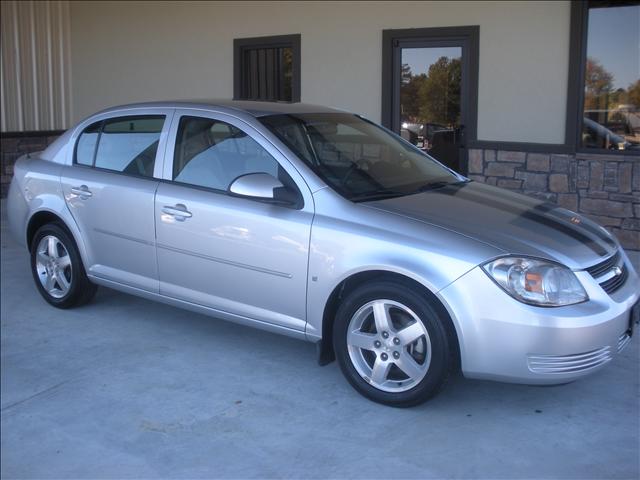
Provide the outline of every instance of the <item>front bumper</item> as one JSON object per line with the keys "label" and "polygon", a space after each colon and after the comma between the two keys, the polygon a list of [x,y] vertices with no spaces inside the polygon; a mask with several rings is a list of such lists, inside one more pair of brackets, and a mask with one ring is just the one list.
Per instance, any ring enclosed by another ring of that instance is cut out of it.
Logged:
{"label": "front bumper", "polygon": [[628,258],[623,254],[630,274],[621,288],[611,295],[607,294],[587,271],[575,272],[589,296],[589,301],[571,306],[547,308],[531,306],[516,301],[491,281],[480,267],[475,268],[442,290],[438,294],[454,320],[460,345],[462,371],[466,377],[532,384],[555,384],[568,382],[598,370],[612,359],[628,344],[631,310],[640,297],[640,281]]}

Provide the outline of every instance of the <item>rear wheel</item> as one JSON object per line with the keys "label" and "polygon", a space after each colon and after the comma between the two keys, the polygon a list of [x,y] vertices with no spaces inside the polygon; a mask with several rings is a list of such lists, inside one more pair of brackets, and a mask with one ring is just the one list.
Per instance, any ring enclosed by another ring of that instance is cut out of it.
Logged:
{"label": "rear wheel", "polygon": [[97,287],[88,280],[78,251],[74,241],[66,229],[55,223],[43,225],[36,233],[31,244],[31,261],[32,273],[39,292],[47,302],[58,308],[68,308],[81,305],[91,300],[95,294]]}
{"label": "rear wheel", "polygon": [[437,311],[423,295],[395,282],[379,281],[361,287],[348,295],[338,310],[334,327],[334,348],[343,373],[356,390],[376,402],[399,407],[413,406],[424,402],[442,389],[453,366],[452,352],[444,322],[449,320],[441,318]]}

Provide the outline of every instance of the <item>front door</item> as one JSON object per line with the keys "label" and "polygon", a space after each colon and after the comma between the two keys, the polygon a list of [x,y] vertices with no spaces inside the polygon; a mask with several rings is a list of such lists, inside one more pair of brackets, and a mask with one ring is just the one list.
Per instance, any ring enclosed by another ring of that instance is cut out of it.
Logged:
{"label": "front door", "polygon": [[[168,150],[163,182],[158,187],[155,203],[158,263],[161,294],[218,310],[224,313],[297,331],[305,331],[307,268],[313,206],[307,187],[285,158],[254,130],[233,117],[196,111],[178,111],[170,135],[170,146]],[[282,206],[230,195],[227,190],[231,182],[241,175],[259,172],[267,173],[279,178],[286,185],[298,186],[303,202],[296,206]]]}
{"label": "front door", "polygon": [[385,39],[391,35],[390,42],[391,82],[388,86],[391,90],[391,106],[387,122],[395,132],[455,171],[466,174],[466,142],[475,136],[474,102],[472,92],[473,48],[473,27],[462,27],[458,29],[430,29],[385,31]]}

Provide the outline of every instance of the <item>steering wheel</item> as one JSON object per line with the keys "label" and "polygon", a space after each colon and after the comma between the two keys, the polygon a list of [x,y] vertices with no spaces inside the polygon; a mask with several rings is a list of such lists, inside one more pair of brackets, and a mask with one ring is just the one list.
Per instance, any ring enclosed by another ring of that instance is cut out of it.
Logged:
{"label": "steering wheel", "polygon": [[347,170],[340,181],[344,186],[351,176],[356,170],[360,170],[367,171],[371,166],[370,162],[365,159],[361,158],[352,163]]}

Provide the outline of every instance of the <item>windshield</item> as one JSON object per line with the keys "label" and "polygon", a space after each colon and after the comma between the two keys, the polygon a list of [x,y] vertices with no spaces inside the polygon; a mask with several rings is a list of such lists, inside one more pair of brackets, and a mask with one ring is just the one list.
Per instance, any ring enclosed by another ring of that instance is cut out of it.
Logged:
{"label": "windshield", "polygon": [[350,200],[362,201],[406,195],[462,181],[461,177],[455,175],[427,155],[380,127],[355,115],[344,113],[319,113],[313,114],[277,115],[263,117],[259,120],[316,172],[332,188]]}

